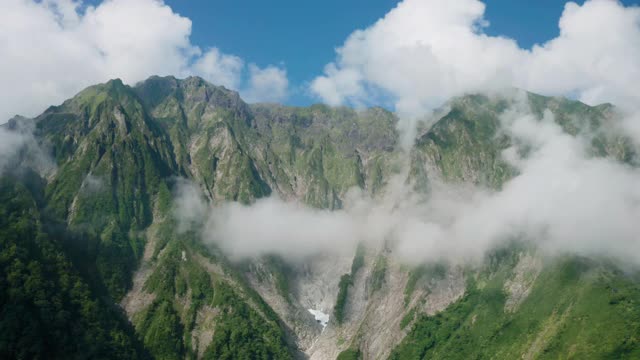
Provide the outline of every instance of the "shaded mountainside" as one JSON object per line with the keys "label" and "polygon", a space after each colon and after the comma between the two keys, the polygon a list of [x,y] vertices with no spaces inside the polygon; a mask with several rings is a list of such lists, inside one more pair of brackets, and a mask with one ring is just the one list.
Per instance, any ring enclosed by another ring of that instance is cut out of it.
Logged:
{"label": "shaded mountainside", "polygon": [[[355,186],[376,197],[393,175],[402,174],[396,115],[378,107],[364,110],[327,106],[289,107],[272,104],[246,104],[236,93],[196,78],[153,77],[131,88],[117,80],[87,88],[59,106],[52,106],[34,120],[17,118],[9,122],[9,130],[31,122],[37,142],[55,158],[55,170],[40,173],[12,169],[1,181],[2,303],[0,355],[4,358],[208,358],[212,359],[363,358],[553,358],[563,355],[578,358],[637,358],[640,290],[638,276],[626,274],[604,261],[568,257],[549,264],[533,250],[516,244],[489,254],[480,269],[435,265],[412,267],[399,262],[388,248],[359,248],[352,257],[322,257],[294,263],[274,255],[231,263],[220,250],[199,242],[199,228],[182,231],[173,215],[173,193],[181,177],[198,185],[210,202],[236,201],[247,203],[271,195],[325,209],[341,208],[347,191]],[[516,101],[512,98],[471,95],[450,100],[435,123],[422,127],[410,152],[407,181],[420,191],[428,191],[431,181],[471,183],[496,189],[517,173],[500,156],[514,141],[500,131],[500,115]],[[590,133],[593,156],[607,156],[635,165],[637,156],[627,137],[603,130],[616,114],[610,105],[591,107],[575,101],[523,93],[524,101],[540,119],[547,109],[568,134]],[[326,329],[307,310],[318,310],[331,315]],[[28,319],[29,327],[20,326],[18,320]]]}
{"label": "shaded mountainside", "polygon": [[99,296],[87,284],[80,271],[65,252],[65,247],[74,241],[55,229],[47,226],[38,208],[37,199],[42,197],[39,187],[28,187],[9,177],[4,177],[0,182],[0,264],[2,276],[0,280],[0,330],[1,334],[0,355],[4,359],[23,358],[146,358],[147,354],[134,335],[133,329],[110,299]]}

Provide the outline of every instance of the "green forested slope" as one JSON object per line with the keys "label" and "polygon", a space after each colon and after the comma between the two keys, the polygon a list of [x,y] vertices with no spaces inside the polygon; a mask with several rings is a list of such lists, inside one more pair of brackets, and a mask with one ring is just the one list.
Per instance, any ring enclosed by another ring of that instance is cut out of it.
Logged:
{"label": "green forested slope", "polygon": [[488,270],[468,277],[468,288],[463,298],[435,316],[420,315],[408,335],[393,353],[390,359],[509,359],[513,358],[534,359],[553,359],[562,358],[585,359],[634,359],[640,357],[640,288],[638,274],[629,274],[617,269],[613,265],[580,258],[564,258],[547,265],[538,276],[528,296],[515,310],[509,310],[506,305],[507,296],[504,287],[514,265],[505,260],[496,271]]}
{"label": "green forested slope", "polygon": [[[346,191],[355,186],[377,196],[392,175],[403,171],[395,115],[381,108],[361,110],[314,105],[306,108],[244,103],[238,94],[196,78],[153,77],[131,88],[118,80],[91,87],[34,119],[36,139],[52,154],[58,168],[42,178],[34,174],[5,176],[0,182],[0,263],[2,267],[0,315],[0,358],[228,358],[289,359],[295,351],[290,332],[266,302],[248,284],[241,269],[213,247],[204,248],[195,229],[181,233],[172,212],[176,178],[186,178],[200,188],[209,202],[235,201],[249,203],[260,197],[275,195],[325,209],[341,208]],[[638,277],[622,272],[608,262],[571,258],[545,265],[525,300],[513,311],[506,309],[505,283],[512,275],[514,263],[507,255],[480,272],[468,270],[466,295],[437,316],[429,316],[413,310],[403,323],[408,335],[391,357],[395,359],[438,358],[638,358]],[[510,104],[510,100],[472,95],[451,100],[443,117],[421,131],[410,153],[408,182],[425,191],[433,178],[498,188],[516,173],[500,157],[512,140],[498,132],[501,114]],[[613,117],[611,105],[591,107],[575,101],[526,94],[526,102],[539,117],[548,109],[566,132],[592,131],[593,156],[609,156],[635,166],[636,154],[624,136],[596,131]],[[279,293],[287,294],[286,264],[273,259],[264,265],[277,279]],[[335,316],[342,318],[351,278],[360,268],[355,261],[351,274],[346,274]],[[368,295],[383,287],[385,262],[381,262]],[[404,294],[409,298],[418,278],[433,271],[412,271]],[[120,308],[128,293],[141,298],[137,306]],[[364,356],[355,344],[341,356],[356,358]],[[137,289],[134,279],[137,270],[141,277]]]}
{"label": "green forested slope", "polygon": [[15,358],[26,359],[74,358],[83,359],[108,358],[146,358],[145,353],[137,341],[123,313],[108,300],[100,297],[95,294],[70,260],[61,245],[64,239],[57,238],[57,234],[49,234],[42,222],[42,217],[31,192],[16,179],[5,177],[0,182],[0,357],[7,359]]}

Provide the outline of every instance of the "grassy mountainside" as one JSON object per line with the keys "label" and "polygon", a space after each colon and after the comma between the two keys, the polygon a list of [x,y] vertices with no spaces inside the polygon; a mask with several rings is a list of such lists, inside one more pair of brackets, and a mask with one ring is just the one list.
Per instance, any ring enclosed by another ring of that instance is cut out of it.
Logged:
{"label": "grassy mountainside", "polygon": [[0,180],[0,294],[0,356],[5,359],[16,358],[147,358],[146,352],[138,342],[123,313],[91,286],[65,252],[65,248],[73,239],[64,239],[65,233],[47,227],[39,210],[37,199],[43,197],[38,188],[23,185],[24,180],[6,177]]}
{"label": "grassy mountainside", "polygon": [[[334,358],[342,350],[341,358],[379,358],[400,342],[390,358],[554,358],[562,355],[577,358],[632,358],[637,355],[639,277],[624,273],[611,264],[597,260],[569,258],[535,267],[526,266],[529,252],[516,248],[488,258],[483,270],[452,269],[444,265],[410,268],[397,262],[387,249],[362,249],[336,278],[332,318],[326,330],[315,323],[296,292],[308,272],[274,256],[232,264],[218,249],[201,245],[197,229],[181,230],[172,211],[177,178],[185,178],[199,186],[209,202],[236,201],[247,203],[271,195],[325,209],[340,209],[347,191],[356,186],[377,197],[392,175],[402,173],[396,115],[378,107],[362,110],[314,105],[306,108],[244,103],[237,93],[196,78],[153,77],[131,88],[118,80],[90,87],[34,119],[36,140],[55,158],[56,170],[40,176],[30,172],[0,180],[2,294],[0,324],[2,357],[105,358],[289,359],[311,350],[316,358],[329,358],[320,346],[330,345]],[[431,180],[472,183],[496,189],[516,173],[500,157],[513,140],[499,132],[501,115],[515,100],[510,97],[471,95],[450,100],[438,122],[423,128],[410,152],[407,182],[427,191]],[[635,166],[636,154],[628,139],[605,129],[616,113],[610,105],[591,107],[575,101],[524,94],[523,100],[539,118],[547,109],[568,134],[589,133],[594,156],[608,156]]]}
{"label": "grassy mountainside", "polygon": [[517,263],[517,256],[501,262],[497,270],[486,269],[467,278],[467,290],[464,296],[444,311],[433,316],[419,315],[408,335],[393,353],[390,359],[440,359],[519,358],[633,359],[640,356],[638,344],[640,329],[640,288],[638,284],[638,274],[628,274],[611,265],[581,258],[563,258],[545,266],[532,284],[527,297],[515,308],[509,307],[508,284],[514,273],[513,269]]}
{"label": "grassy mountainside", "polygon": [[165,186],[163,179],[179,174],[171,152],[172,144],[162,130],[149,116],[131,89],[117,79],[106,84],[90,87],[60,106],[50,108],[36,120],[36,132],[51,149],[57,161],[58,169],[45,191],[47,211],[57,218],[67,223],[71,231],[86,239],[85,255],[89,264],[94,264],[101,280],[115,299],[122,298],[130,284],[132,273],[142,252],[145,240],[137,234],[152,223],[153,202],[161,187]]}

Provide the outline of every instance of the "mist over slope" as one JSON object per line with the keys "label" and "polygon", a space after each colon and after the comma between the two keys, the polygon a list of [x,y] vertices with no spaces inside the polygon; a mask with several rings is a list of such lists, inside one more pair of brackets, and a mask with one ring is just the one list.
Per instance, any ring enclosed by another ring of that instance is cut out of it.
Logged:
{"label": "mist over slope", "polygon": [[[97,327],[125,329],[104,338],[107,345],[125,338],[135,351],[130,356],[166,358],[335,358],[344,350],[368,358],[411,358],[429,352],[447,357],[451,347],[464,349],[460,356],[473,356],[481,348],[487,356],[539,354],[542,338],[566,336],[579,354],[634,354],[637,304],[638,196],[637,146],[640,142],[628,128],[628,115],[608,104],[593,107],[569,99],[545,97],[514,89],[453,98],[418,123],[411,147],[405,146],[398,116],[381,108],[357,109],[319,105],[303,108],[266,104],[246,104],[237,93],[196,78],[153,77],[130,88],[117,79],[90,87],[33,119],[14,119],[1,133],[10,138],[0,164],[4,178],[24,184],[36,210],[33,218],[56,236],[70,273],[88,288],[87,301],[117,303],[125,316],[113,323],[98,323]],[[626,310],[629,318],[609,324],[613,332],[606,336],[582,329],[603,327],[603,319],[584,320],[581,326],[558,330],[567,317],[583,317],[593,309],[618,320]],[[513,321],[521,325],[511,328],[509,349],[480,335]],[[438,313],[452,321],[429,346],[426,340]],[[546,283],[558,290],[557,300],[542,300]],[[16,259],[9,243],[3,244],[7,267]],[[327,327],[316,322],[312,312],[330,315]],[[466,345],[444,340],[455,333],[463,337]],[[7,219],[23,211],[21,207],[6,207]],[[22,305],[35,295],[7,300]],[[470,329],[481,318],[484,331]],[[61,356],[74,354],[75,349],[61,349]],[[600,336],[597,349],[586,346]],[[51,330],[36,320],[44,333]]]}
{"label": "mist over slope", "polygon": [[[565,1],[555,28],[541,17],[527,26],[509,13],[519,6],[498,4],[495,12],[480,0],[402,0],[368,27],[375,5],[352,13],[354,4],[319,3],[318,8],[337,17],[330,22],[305,7],[262,12],[259,5],[222,19],[225,11],[199,11],[215,5],[173,4],[167,0],[3,0],[0,15],[0,201],[0,359],[486,359],[640,359],[640,95],[640,7],[627,0]],[[260,101],[296,103],[301,97],[327,103],[298,107]],[[193,24],[188,12],[198,6],[198,11],[209,23]],[[333,41],[351,24],[359,24],[338,46]],[[489,23],[499,13],[514,29]],[[529,3],[523,16],[537,14]],[[320,55],[333,48],[335,57]],[[226,24],[230,31],[213,33]]]}
{"label": "mist over slope", "polygon": [[[209,216],[203,235],[204,240],[222,247],[233,255],[254,256],[274,253],[294,259],[319,253],[352,251],[359,242],[378,247],[385,243],[399,256],[408,262],[441,261],[460,263],[479,261],[491,249],[514,240],[529,242],[548,253],[613,256],[625,262],[636,263],[638,246],[636,219],[639,215],[635,139],[623,130],[623,120],[609,105],[593,108],[573,101],[545,98],[515,90],[508,93],[460,98],[446,105],[447,113],[424,127],[424,132],[411,150],[397,149],[390,164],[395,167],[384,185],[372,191],[358,184],[338,195],[339,209],[329,212],[290,202],[280,199],[285,194],[277,192],[248,206],[238,203],[213,203]],[[204,209],[204,197],[177,197],[182,209]],[[178,211],[178,216],[191,217],[195,215]]]}

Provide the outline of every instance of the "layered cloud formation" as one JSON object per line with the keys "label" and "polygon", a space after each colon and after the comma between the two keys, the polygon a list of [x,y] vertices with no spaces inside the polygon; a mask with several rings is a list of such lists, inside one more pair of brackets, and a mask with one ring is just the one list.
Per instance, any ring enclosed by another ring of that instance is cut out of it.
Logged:
{"label": "layered cloud formation", "polygon": [[0,75],[5,85],[0,88],[0,124],[16,114],[31,116],[39,114],[47,106],[60,103],[85,87],[117,77],[131,85],[152,75],[201,76],[215,84],[241,91],[254,101],[282,101],[287,95],[288,83],[286,70],[272,65],[262,68],[213,47],[204,50],[190,42],[191,21],[175,12],[160,0],[106,0],[94,7],[75,0],[5,0],[0,16]]}

